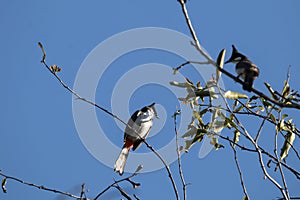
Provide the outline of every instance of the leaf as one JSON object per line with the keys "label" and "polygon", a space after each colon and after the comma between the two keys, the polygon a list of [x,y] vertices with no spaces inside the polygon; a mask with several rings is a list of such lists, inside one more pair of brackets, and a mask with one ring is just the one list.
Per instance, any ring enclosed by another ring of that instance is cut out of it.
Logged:
{"label": "leaf", "polygon": [[194,144],[197,142],[201,142],[202,141],[204,136],[207,132],[207,130],[203,129],[199,129],[198,128],[197,133],[194,138],[190,140],[186,140],[185,142],[185,146],[184,151],[187,152],[188,152],[188,151],[193,145]]}
{"label": "leaf", "polygon": [[195,96],[202,97],[211,96],[209,95],[213,95],[216,93],[210,94],[210,90],[209,92],[206,88],[201,88],[203,89],[198,89],[194,91]]}
{"label": "leaf", "polygon": [[135,172],[133,173],[135,174],[139,172],[143,167],[143,165],[141,163],[137,168]]}
{"label": "leaf", "polygon": [[279,131],[281,131],[285,125],[284,124],[285,121],[284,120],[280,120],[279,127]]}
{"label": "leaf", "polygon": [[284,119],[288,117],[288,114],[283,114],[282,117],[282,119]]}
{"label": "leaf", "polygon": [[185,143],[184,151],[187,153],[188,151],[193,145],[194,144],[198,141],[199,142],[201,142],[204,136],[207,132],[207,130],[203,129],[197,129],[197,133],[194,138],[190,140],[186,140]]}
{"label": "leaf", "polygon": [[186,83],[188,83],[192,88],[196,89],[193,83],[192,84],[192,80],[191,82],[188,78],[185,77]]}
{"label": "leaf", "polygon": [[7,193],[6,185],[7,181],[7,180],[5,177],[2,181],[2,189],[3,193]]}
{"label": "leaf", "polygon": [[243,200],[248,200],[248,198],[249,197],[245,196],[244,195]]}
{"label": "leaf", "polygon": [[218,143],[218,139],[216,137],[212,137],[210,143],[211,144],[214,146],[215,150],[218,150],[220,148],[224,148],[224,146],[223,145]]}
{"label": "leaf", "polygon": [[259,98],[259,96],[253,95],[249,100],[249,102],[253,102],[251,101],[255,100]]}
{"label": "leaf", "polygon": [[173,86],[184,88],[190,88],[191,87],[189,83],[185,82],[184,83],[180,83],[176,81],[170,81],[169,84]]}
{"label": "leaf", "polygon": [[224,94],[225,98],[236,100],[234,99],[246,99],[249,97],[245,94],[240,93],[238,92],[234,92],[229,90]]}
{"label": "leaf", "polygon": [[265,109],[264,106],[259,106],[256,108],[260,109],[258,111],[264,112]]}
{"label": "leaf", "polygon": [[275,92],[272,88],[269,83],[265,82],[264,83],[271,95],[272,95],[273,99],[278,100],[279,100],[279,98],[275,93]]}
{"label": "leaf", "polygon": [[221,132],[224,127],[225,127],[224,122],[224,120],[225,116],[223,111],[218,107],[217,107],[213,109],[212,112],[211,122],[209,123],[209,127],[212,132],[217,133]]}
{"label": "leaf", "polygon": [[232,106],[232,110],[233,109],[237,108],[235,107],[239,105],[239,101],[237,100],[235,100]]}
{"label": "leaf", "polygon": [[240,135],[241,135],[240,131],[236,130],[234,132],[234,136],[233,140],[235,144],[234,143],[234,147],[236,143],[238,143]]}
{"label": "leaf", "polygon": [[180,137],[184,138],[191,137],[195,135],[196,135],[197,131],[197,128],[195,126],[191,125],[189,130],[183,135]]}
{"label": "leaf", "polygon": [[192,143],[199,142],[201,142],[202,141],[204,136],[207,131],[204,129],[198,129],[197,133],[192,141]]}
{"label": "leaf", "polygon": [[173,73],[175,76],[178,72],[178,68],[172,68],[173,69]]}
{"label": "leaf", "polygon": [[196,85],[197,89],[202,89],[200,82],[199,80]]}
{"label": "leaf", "polygon": [[198,121],[198,123],[202,126],[204,126],[204,123],[201,116],[200,115],[197,111],[193,111],[193,117],[195,117]]}
{"label": "leaf", "polygon": [[237,112],[241,111],[244,107],[244,105],[240,105],[239,107],[234,110],[234,112]]}
{"label": "leaf", "polygon": [[273,106],[273,105],[264,99],[262,98],[260,98],[264,106],[268,109],[272,108]]}
{"label": "leaf", "polygon": [[285,79],[284,81],[284,87],[282,91],[282,95],[283,97],[287,97],[290,93],[290,88],[289,84]]}
{"label": "leaf", "polygon": [[224,121],[220,121],[216,120],[217,121],[213,121],[215,122],[213,123],[211,128],[214,133],[218,133],[222,131],[225,126],[225,122]]}
{"label": "leaf", "polygon": [[[217,58],[217,62],[216,63],[219,67],[223,69],[224,61],[226,50],[227,49],[222,49],[219,54]],[[218,82],[220,77],[221,77],[221,73],[222,74],[220,70],[217,68],[216,69],[216,82]]]}
{"label": "leaf", "polygon": [[206,88],[208,89],[210,96],[209,94],[210,98],[212,98],[217,99],[218,97],[218,95],[215,91],[215,86],[216,88],[215,83],[215,81],[213,80],[208,81],[206,83]]}
{"label": "leaf", "polygon": [[281,149],[280,158],[281,160],[285,159],[288,155],[289,149],[290,151],[291,146],[293,143],[295,139],[295,134],[292,132],[288,132],[286,136],[285,137],[285,141],[282,148]]}
{"label": "leaf", "polygon": [[276,120],[275,116],[271,113],[270,116],[271,120],[276,124],[277,123]]}
{"label": "leaf", "polygon": [[46,53],[43,46],[41,42],[38,42],[38,44],[42,51],[43,55],[41,62],[45,62],[46,57]]}
{"label": "leaf", "polygon": [[184,151],[187,153],[188,151],[192,146],[195,142],[193,142],[193,138],[192,140],[186,140],[185,143]]}

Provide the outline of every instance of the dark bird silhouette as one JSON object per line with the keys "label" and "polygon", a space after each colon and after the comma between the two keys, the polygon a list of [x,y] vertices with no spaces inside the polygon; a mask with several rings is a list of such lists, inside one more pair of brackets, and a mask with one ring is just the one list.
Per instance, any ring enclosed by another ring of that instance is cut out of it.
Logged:
{"label": "dark bird silhouette", "polygon": [[238,52],[234,45],[232,45],[233,50],[232,53],[231,57],[224,63],[226,64],[230,62],[235,63],[236,65],[236,73],[238,74],[238,78],[240,77],[244,80],[243,89],[247,91],[251,92],[254,80],[258,77],[260,72],[257,66],[253,63],[244,55]]}

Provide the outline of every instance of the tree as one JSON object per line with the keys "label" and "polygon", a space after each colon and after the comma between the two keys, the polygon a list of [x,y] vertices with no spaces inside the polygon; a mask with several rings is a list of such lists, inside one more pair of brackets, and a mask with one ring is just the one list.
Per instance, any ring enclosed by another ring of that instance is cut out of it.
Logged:
{"label": "tree", "polygon": [[[241,185],[245,195],[245,200],[250,198],[247,192],[247,185],[243,179],[243,171],[239,164],[237,153],[239,151],[245,151],[252,152],[258,156],[257,160],[265,176],[282,194],[282,199],[291,199],[294,197],[289,194],[284,174],[285,169],[299,180],[299,173],[295,167],[290,166],[284,161],[289,153],[295,153],[299,160],[299,155],[296,147],[292,145],[295,137],[299,135],[299,131],[295,126],[287,113],[291,109],[299,109],[299,93],[289,88],[289,72],[282,91],[274,89],[266,82],[266,87],[270,93],[266,94],[255,89],[252,90],[255,95],[250,98],[245,94],[223,90],[218,84],[217,76],[210,82],[202,84],[194,84],[187,78],[185,83],[181,83],[171,82],[172,85],[183,87],[189,92],[187,98],[181,99],[186,103],[191,104],[194,113],[189,131],[183,135],[192,139],[187,141],[185,148],[187,152],[195,142],[201,142],[202,138],[206,136],[211,137],[211,142],[215,149],[219,149],[225,146],[225,142],[228,142],[228,146],[232,148],[234,161],[235,161],[240,177]],[[207,58],[207,62],[216,68],[216,74],[222,74],[241,84],[244,82],[239,79],[222,68],[222,62],[225,52],[221,50],[219,58],[216,61],[203,51],[189,18],[185,1],[179,1],[191,34],[194,40],[193,44],[203,56]],[[53,76],[58,79],[64,88],[65,88],[79,99],[91,104],[126,124],[123,120],[104,108],[80,96],[61,80],[58,74],[61,69],[55,65],[49,66],[45,63],[46,54],[41,45],[43,52],[43,57],[42,62]],[[266,123],[271,124],[274,128],[274,152],[267,150],[259,143],[262,130]],[[254,137],[239,118],[243,115],[247,115],[258,120],[261,120],[259,128]],[[167,164],[165,164],[166,169],[170,178],[175,194],[179,199],[179,192],[176,186],[180,184],[174,182],[172,173]],[[210,102],[214,97],[223,99],[226,103],[226,107],[213,106]],[[126,198],[130,198],[122,188],[118,184],[117,180],[107,188],[115,187]],[[7,175],[1,174],[4,178],[2,182],[3,191],[6,191],[6,187],[7,180],[11,179],[25,183]],[[276,180],[267,172],[274,169],[281,175],[282,180]],[[228,136],[219,135],[217,129],[228,129]],[[75,198],[84,198],[85,190],[83,185],[81,195],[76,197],[63,192],[61,193]],[[180,170],[183,187],[183,193],[186,193],[186,184],[183,178],[183,174],[184,170]],[[173,70],[175,72],[191,63],[191,61],[188,61]],[[214,113],[214,116],[209,122],[203,118],[210,113]],[[134,187],[139,184],[132,182],[131,176],[123,180],[131,183]],[[241,139],[249,141],[249,145],[245,146],[238,142]],[[279,148],[278,137],[286,138]],[[176,124],[176,117],[181,113],[177,110],[174,115],[174,121]],[[155,153],[156,151],[145,141],[143,142]],[[229,118],[221,113],[229,113]],[[41,189],[46,189],[42,186],[35,186]],[[263,159],[269,159],[268,163]],[[219,138],[223,142],[218,142]],[[178,166],[182,166],[179,161]],[[53,192],[57,191],[49,189]],[[162,162],[165,159],[161,158]]]}

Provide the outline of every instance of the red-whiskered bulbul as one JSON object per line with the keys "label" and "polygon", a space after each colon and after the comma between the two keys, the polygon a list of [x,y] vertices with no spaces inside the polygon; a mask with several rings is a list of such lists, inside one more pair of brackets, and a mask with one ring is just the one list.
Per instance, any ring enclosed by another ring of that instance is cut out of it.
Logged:
{"label": "red-whiskered bulbul", "polygon": [[151,105],[143,107],[141,110],[137,110],[131,117],[129,120],[125,129],[124,138],[124,144],[121,151],[119,156],[115,163],[114,167],[114,171],[119,173],[121,176],[123,173],[126,162],[130,149],[134,150],[140,146],[142,142],[147,136],[153,124],[153,118],[158,116],[154,106],[155,104],[156,103],[152,103]]}
{"label": "red-whiskered bulbul", "polygon": [[250,92],[252,88],[254,80],[258,77],[260,72],[257,66],[253,63],[244,55],[238,52],[234,45],[232,45],[233,50],[232,53],[231,57],[225,63],[225,64],[231,62],[236,64],[236,73],[238,74],[238,78],[240,77],[244,80],[243,89]]}

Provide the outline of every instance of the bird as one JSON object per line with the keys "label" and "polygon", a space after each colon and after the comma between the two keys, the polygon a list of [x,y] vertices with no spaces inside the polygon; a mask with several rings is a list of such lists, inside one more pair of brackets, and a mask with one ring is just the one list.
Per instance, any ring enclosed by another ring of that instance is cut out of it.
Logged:
{"label": "bird", "polygon": [[236,69],[235,67],[236,73],[239,75],[236,77],[240,78],[241,77],[244,81],[243,85],[243,89],[249,92],[251,92],[253,85],[254,80],[259,76],[260,72],[259,68],[252,62],[250,61],[248,57],[244,55],[239,52],[238,51],[234,45],[232,45],[232,54],[230,58],[224,63],[226,64],[231,62],[236,64]]}
{"label": "bird", "polygon": [[121,151],[114,165],[114,171],[120,174],[121,176],[123,173],[127,158],[129,154],[130,149],[134,150],[133,151],[139,147],[143,141],[147,136],[153,124],[153,119],[156,118],[154,117],[159,118],[156,111],[154,107],[155,103],[151,103],[153,104],[146,106],[141,109],[134,112],[130,118],[125,129],[124,136],[124,143]]}

